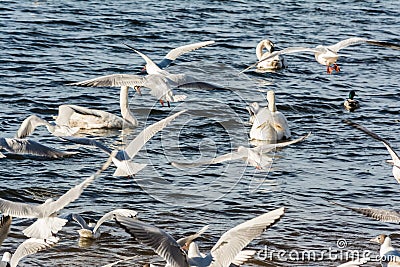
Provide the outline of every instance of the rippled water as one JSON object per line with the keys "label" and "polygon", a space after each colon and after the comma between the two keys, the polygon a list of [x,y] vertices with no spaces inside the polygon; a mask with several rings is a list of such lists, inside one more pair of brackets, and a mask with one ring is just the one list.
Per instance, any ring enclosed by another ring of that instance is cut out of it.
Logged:
{"label": "rippled water", "polygon": [[[1,62],[0,84],[1,122],[2,137],[12,137],[25,117],[34,114],[51,121],[60,104],[70,103],[105,110],[119,114],[118,88],[82,88],[65,86],[66,83],[114,73],[136,73],[143,65],[142,59],[128,50],[122,43],[131,44],[158,62],[171,48],[198,41],[215,40],[216,44],[181,57],[168,71],[175,73],[182,72],[230,87],[232,91],[178,90],[189,97],[184,103],[174,104],[172,108],[162,107],[148,95],[138,96],[131,92],[130,108],[139,120],[140,126],[131,132],[103,131],[80,133],[95,137],[115,148],[122,146],[125,139],[131,140],[144,126],[159,120],[178,110],[189,109],[164,131],[154,137],[138,155],[138,162],[150,164],[133,179],[111,177],[115,168],[109,168],[74,202],[62,211],[75,212],[96,219],[112,209],[124,207],[137,210],[141,219],[163,228],[177,238],[196,231],[205,224],[212,225],[200,241],[204,251],[210,249],[224,231],[259,214],[283,206],[287,208],[286,215],[276,225],[250,244],[250,248],[260,250],[266,246],[272,251],[312,251],[319,252],[337,248],[337,241],[344,238],[347,242],[346,250],[372,251],[372,256],[377,256],[379,247],[367,241],[378,234],[396,232],[396,226],[373,221],[330,204],[325,198],[356,206],[396,208],[399,201],[398,185],[391,175],[391,167],[384,162],[390,157],[382,144],[343,124],[341,119],[352,119],[377,132],[398,149],[399,110],[399,51],[360,45],[345,50],[351,57],[338,59],[343,72],[327,76],[324,66],[317,64],[312,56],[287,56],[290,68],[274,73],[237,75],[238,71],[255,61],[255,47],[261,39],[268,38],[274,41],[277,49],[293,46],[312,46],[331,43],[354,36],[358,36],[399,43],[400,15],[397,1],[331,1],[258,1],[251,3],[244,1],[160,1],[156,2],[108,1],[33,1],[2,1],[0,26]],[[106,155],[96,149],[63,142],[40,129],[31,138],[58,149],[81,152],[76,156],[59,160],[43,160],[15,157],[2,159],[0,198],[39,203],[49,197],[57,197],[96,171],[106,159]],[[294,138],[311,131],[312,135],[305,142],[276,151],[271,172],[259,172],[239,161],[202,168],[182,170],[172,167],[169,162],[177,159],[189,161],[227,153],[231,148],[247,144],[248,132],[246,104],[254,101],[265,102],[265,91],[275,89],[279,109],[287,116]],[[112,221],[104,225],[102,238],[91,244],[79,244],[75,225],[66,226],[60,234],[62,239],[56,247],[24,259],[19,266],[99,266],[124,256],[139,255],[138,259],[118,266],[131,266],[149,261],[161,264],[161,259],[134,240]],[[326,254],[322,261],[285,261],[274,254],[274,261],[259,258],[248,265],[277,266],[338,266],[340,261],[331,261]],[[2,250],[14,250],[25,238],[20,231],[32,221],[15,219],[9,238],[3,243]],[[362,107],[352,114],[342,110],[342,103],[351,89],[356,90]]]}

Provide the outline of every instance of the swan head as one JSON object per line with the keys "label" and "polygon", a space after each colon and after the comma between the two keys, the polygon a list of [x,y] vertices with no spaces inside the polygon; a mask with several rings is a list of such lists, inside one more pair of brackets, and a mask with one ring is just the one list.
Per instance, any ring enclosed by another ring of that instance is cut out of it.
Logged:
{"label": "swan head", "polygon": [[274,44],[271,40],[267,39],[266,39],[261,42],[263,42],[263,46],[270,52],[268,53],[271,53],[275,51]]}
{"label": "swan head", "polygon": [[349,97],[348,98],[352,100],[354,97],[355,95],[356,97],[356,94],[354,90],[351,90],[349,93]]}
{"label": "swan head", "polygon": [[267,95],[268,107],[271,112],[273,112],[277,111],[277,109],[275,103],[275,92],[273,90],[269,90],[267,93]]}

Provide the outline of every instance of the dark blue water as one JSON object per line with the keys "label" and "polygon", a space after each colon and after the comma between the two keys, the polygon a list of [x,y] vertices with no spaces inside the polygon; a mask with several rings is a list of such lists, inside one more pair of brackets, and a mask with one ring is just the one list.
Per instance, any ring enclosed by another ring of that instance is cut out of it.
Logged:
{"label": "dark blue water", "polygon": [[[0,66],[0,126],[2,137],[13,137],[24,117],[34,114],[51,121],[61,104],[75,104],[119,114],[119,90],[115,88],[82,88],[66,86],[66,83],[116,73],[137,73],[144,63],[139,56],[130,52],[122,43],[128,43],[158,61],[172,48],[199,41],[215,40],[216,44],[181,57],[168,70],[172,73],[185,73],[232,88],[232,91],[175,90],[180,94],[188,95],[187,101],[173,104],[172,108],[162,107],[149,95],[137,96],[131,91],[130,108],[141,124],[136,129],[123,133],[117,130],[84,132],[80,134],[95,137],[114,148],[122,147],[126,139],[130,140],[146,126],[184,108],[189,110],[150,141],[137,157],[137,161],[149,165],[134,178],[113,178],[114,166],[105,172],[76,200],[62,212],[78,212],[95,220],[114,208],[129,208],[137,210],[141,219],[163,228],[177,238],[196,231],[206,224],[212,225],[200,242],[204,252],[208,251],[224,231],[259,214],[283,206],[287,208],[286,214],[279,223],[251,243],[249,247],[256,250],[285,251],[286,260],[274,254],[273,260],[257,257],[248,265],[275,266],[338,266],[341,254],[349,250],[370,251],[373,258],[378,254],[379,246],[368,241],[379,233],[390,233],[399,229],[394,225],[372,221],[330,204],[325,198],[355,206],[371,206],[395,209],[400,201],[399,186],[391,175],[391,166],[384,162],[390,157],[382,144],[343,124],[342,119],[354,120],[375,131],[399,149],[399,51],[362,45],[343,50],[352,57],[339,58],[340,73],[327,76],[325,67],[316,63],[312,55],[286,56],[290,68],[276,73],[257,74],[252,71],[238,76],[239,71],[256,60],[255,47],[260,40],[268,38],[275,42],[277,50],[292,46],[313,46],[332,43],[355,36],[399,43],[400,17],[397,1],[328,1],[259,1],[251,3],[244,1],[160,1],[156,2],[108,1],[79,1],[62,3],[55,1],[2,1],[0,7]],[[60,160],[2,159],[0,198],[39,203],[50,197],[57,197],[96,171],[106,159],[106,155],[95,149],[66,143],[47,133],[45,129],[38,129],[31,138],[44,144],[64,150],[80,152],[77,156]],[[272,89],[276,91],[278,108],[286,115],[294,138],[311,131],[313,135],[304,142],[275,152],[271,172],[259,172],[239,161],[199,168],[180,170],[168,164],[174,160],[189,161],[221,155],[240,145],[247,145],[249,127],[246,104],[255,101],[266,103],[265,92]],[[138,259],[117,266],[129,266],[148,262],[162,264],[161,259],[134,240],[113,222],[104,224],[102,237],[89,246],[79,243],[76,224],[67,226],[60,232],[61,241],[54,248],[23,259],[19,266],[101,266],[121,257],[139,255]],[[21,231],[32,221],[15,219],[9,236],[0,250],[14,250],[25,238]],[[331,249],[337,252],[318,261],[288,258],[290,251],[313,251],[317,254]],[[362,108],[351,114],[342,109],[342,105],[350,90],[356,90]],[[337,248],[337,240],[345,239],[348,245],[343,249]],[[393,246],[400,247],[397,240]]]}

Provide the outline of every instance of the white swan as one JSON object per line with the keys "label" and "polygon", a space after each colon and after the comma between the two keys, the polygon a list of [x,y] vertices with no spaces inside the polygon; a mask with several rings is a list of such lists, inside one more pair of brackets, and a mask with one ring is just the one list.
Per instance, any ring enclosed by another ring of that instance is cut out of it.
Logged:
{"label": "white swan", "polygon": [[[257,58],[260,63],[257,64],[257,69],[261,71],[266,71],[271,70],[273,71],[288,67],[287,66],[287,63],[284,57],[280,55],[273,57],[263,61],[260,61],[267,57],[271,55],[274,51],[274,46],[273,42],[267,39],[263,39],[265,40],[260,41],[256,47],[256,54]],[[268,51],[264,52],[264,50],[265,49]]]}
{"label": "white swan", "polygon": [[378,236],[370,240],[370,241],[375,242],[381,245],[380,248],[380,257],[382,266],[400,266],[400,252],[393,247],[391,242],[391,238],[386,235],[382,234]]}
{"label": "white swan", "polygon": [[287,120],[283,114],[277,110],[275,102],[275,92],[271,90],[267,92],[268,108],[260,108],[253,121],[253,125],[250,131],[250,139],[258,140],[262,140],[274,142],[284,139],[288,139],[291,135]]}
{"label": "white swan", "polygon": [[[237,255],[254,239],[262,234],[266,230],[277,222],[284,214],[284,207],[263,214],[236,226],[223,234],[208,254],[203,257],[200,253],[196,253],[193,251],[197,246],[192,242],[189,246],[188,254],[185,253],[175,239],[163,230],[135,219],[117,216],[116,220],[123,228],[140,242],[150,247],[167,262],[167,266],[178,266],[183,267],[196,266],[201,267],[214,266],[228,266],[237,259]],[[198,257],[190,257],[189,255],[196,255]]]}
{"label": "white swan", "polygon": [[58,237],[51,236],[45,239],[41,239],[31,238],[26,240],[18,246],[14,253],[6,252],[4,253],[0,263],[0,267],[16,267],[21,259],[29,255],[37,253],[37,252],[45,250],[55,245],[59,241]]}
{"label": "white swan", "polygon": [[354,110],[359,108],[360,106],[359,101],[354,99],[354,97],[356,94],[354,90],[351,90],[349,93],[349,97],[345,100],[343,104],[346,110],[350,111],[354,111]]}
{"label": "white swan", "polygon": [[387,161],[389,164],[393,165],[392,172],[394,177],[399,184],[400,182],[400,158],[390,145],[389,142],[379,136],[373,132],[364,127],[359,124],[352,122],[348,120],[344,120],[342,121],[352,126],[357,129],[362,131],[370,136],[375,139],[382,142],[387,149],[392,159]]}
{"label": "white swan", "polygon": [[[10,153],[26,155],[31,155],[48,158],[57,158],[68,157],[76,154],[76,152],[65,152],[52,148],[43,145],[39,143],[32,140],[25,139],[11,138],[0,138],[0,149],[4,149]],[[7,156],[1,153],[0,154],[0,158],[4,158]]]}
{"label": "white swan", "polygon": [[134,163],[133,159],[136,155],[146,143],[148,141],[158,132],[165,128],[169,123],[186,110],[183,110],[172,115],[151,125],[146,128],[130,142],[126,148],[122,150],[119,150],[116,154],[112,155],[113,151],[102,143],[90,138],[79,138],[70,136],[60,137],[63,139],[79,144],[86,145],[95,146],[99,148],[108,154],[112,156],[112,160],[117,168],[113,175],[114,176],[130,176],[134,175],[146,166],[147,164]]}
{"label": "white swan", "polygon": [[[215,43],[215,41],[203,41],[205,42],[200,42],[186,45],[175,48],[169,51],[167,55],[163,58],[163,60],[158,63],[157,66],[161,69],[163,69],[169,66],[175,59],[184,54],[191,51],[196,50],[205,46],[207,46]],[[146,67],[147,66],[143,67],[142,72],[146,72]]]}
{"label": "white swan", "polygon": [[282,55],[292,53],[309,52],[314,53],[315,58],[317,62],[327,67],[327,73],[331,74],[333,70],[340,71],[339,67],[336,63],[339,56],[348,56],[343,54],[338,54],[339,50],[347,47],[351,45],[362,44],[364,43],[393,49],[400,50],[400,46],[396,44],[385,42],[356,37],[352,37],[354,38],[349,38],[329,46],[319,45],[314,48],[298,47],[291,47],[278,51],[273,52],[268,56],[260,60],[254,64],[248,67],[240,72],[243,72],[259,64],[264,61],[268,60],[279,55]]}
{"label": "white swan", "polygon": [[70,128],[70,127],[66,125],[62,125],[52,124],[45,120],[35,115],[31,115],[24,120],[21,125],[17,132],[16,137],[19,138],[24,138],[32,134],[36,127],[41,126],[46,126],[47,130],[52,134],[56,136],[64,136],[73,135],[79,131],[79,128],[77,127]]}
{"label": "white swan", "polygon": [[291,141],[272,144],[267,144],[259,146],[252,148],[248,148],[241,146],[238,147],[237,151],[233,152],[208,160],[204,161],[187,163],[181,162],[171,162],[171,165],[178,168],[186,168],[221,163],[225,161],[231,161],[241,159],[246,162],[246,163],[259,169],[263,169],[271,164],[273,158],[263,155],[277,148],[281,148],[304,140],[312,134],[310,133],[302,137]]}
{"label": "white swan", "polygon": [[83,217],[75,213],[71,213],[64,216],[59,216],[69,221],[67,222],[75,221],[82,227],[78,231],[80,238],[86,238],[95,239],[100,237],[101,233],[99,230],[99,228],[104,222],[115,218],[116,215],[121,216],[129,217],[131,218],[136,217],[137,213],[136,211],[128,209],[115,209],[103,215],[96,223],[90,222],[87,223]]}
{"label": "white swan", "polygon": [[[121,86],[120,93],[120,106],[122,118],[108,112],[100,110],[92,109],[87,108],[75,105],[60,105],[58,115],[55,121],[57,125],[63,125],[71,127],[77,127],[81,129],[91,129],[108,128],[106,129],[117,128],[119,129],[137,126],[138,122],[132,113],[129,108],[128,99],[128,86]],[[80,85],[80,83],[73,83],[69,85]]]}
{"label": "white swan", "polygon": [[21,218],[36,218],[37,220],[22,232],[27,236],[42,239],[46,239],[57,233],[65,225],[67,221],[66,219],[58,218],[56,213],[72,202],[79,198],[85,188],[91,184],[100,173],[108,167],[111,162],[110,158],[97,172],[79,184],[69,190],[63,195],[56,200],[50,199],[46,200],[43,204],[38,205],[34,205],[23,203],[10,201],[0,198],[0,211],[5,215]]}

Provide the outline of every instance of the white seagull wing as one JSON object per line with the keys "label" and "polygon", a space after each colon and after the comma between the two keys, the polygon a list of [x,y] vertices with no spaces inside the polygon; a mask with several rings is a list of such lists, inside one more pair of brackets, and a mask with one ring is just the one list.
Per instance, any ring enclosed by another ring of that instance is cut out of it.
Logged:
{"label": "white seagull wing", "polygon": [[99,170],[94,174],[87,178],[82,182],[69,190],[55,201],[42,203],[39,207],[43,213],[50,215],[62,209],[70,203],[74,201],[79,198],[85,188],[91,184],[101,173],[103,171],[110,165],[112,161],[113,153],[112,154]]}
{"label": "white seagull wing", "polygon": [[118,214],[118,216],[129,217],[131,218],[136,217],[137,213],[136,211],[128,209],[116,209],[114,210],[109,212],[103,215],[98,221],[95,226],[93,230],[93,233],[95,233],[100,226],[106,221],[115,218]]}
{"label": "white seagull wing", "polygon": [[15,252],[12,256],[10,262],[10,267],[16,267],[21,259],[27,256],[49,248],[53,246],[59,241],[59,237],[50,237],[46,239],[41,239],[31,238],[26,240],[18,246]]}
{"label": "white seagull wing", "polygon": [[194,240],[202,235],[209,227],[209,225],[207,225],[202,228],[196,233],[183,238],[178,239],[177,242],[178,243],[180,247],[184,247],[182,246],[189,244]]}
{"label": "white seagull wing", "polygon": [[356,37],[350,38],[341,41],[333,45],[327,47],[331,50],[337,52],[341,49],[353,45],[365,43],[377,46],[385,47],[398,50],[400,49],[400,46],[396,44],[391,43],[382,41],[371,40],[363,38]]}
{"label": "white seagull wing", "polygon": [[338,267],[358,267],[363,264],[368,263],[366,262],[370,261],[370,258],[362,258],[355,260],[339,265]]}
{"label": "white seagull wing", "polygon": [[299,138],[289,141],[282,142],[271,144],[265,144],[258,146],[254,148],[253,149],[259,152],[264,153],[271,151],[277,148],[280,148],[303,141],[311,135],[311,132]]}
{"label": "white seagull wing", "polygon": [[379,136],[375,133],[371,131],[357,123],[347,120],[344,120],[342,121],[352,126],[357,129],[362,131],[370,136],[375,139],[380,141],[384,144],[388,151],[391,157],[394,162],[399,162],[400,160],[399,156],[398,155],[393,149],[390,145],[388,141]]}
{"label": "white seagull wing", "polygon": [[170,74],[166,71],[164,71],[147,56],[134,48],[126,44],[125,45],[134,51],[138,54],[145,60],[146,64],[146,70],[148,74],[163,74],[167,75]]}
{"label": "white seagull wing", "polygon": [[130,142],[128,146],[126,147],[125,151],[128,155],[132,159],[140,150],[155,134],[163,129],[172,121],[178,116],[183,113],[187,111],[183,110],[172,115],[153,124],[144,129],[134,140]]}
{"label": "white seagull wing", "polygon": [[237,151],[233,152],[222,155],[212,159],[203,161],[195,162],[171,162],[171,165],[177,168],[185,168],[196,167],[204,165],[208,165],[220,163],[227,161],[231,161],[239,159],[242,159],[243,157],[247,157],[247,153],[245,156],[244,154]]}
{"label": "white seagull wing", "polygon": [[4,215],[8,215],[12,217],[25,218],[36,218],[40,214],[40,210],[37,205],[33,205],[17,202],[15,202],[7,200],[0,198],[0,210]]}
{"label": "white seagull wing", "polygon": [[12,153],[21,154],[28,154],[42,157],[53,158],[60,158],[72,155],[76,153],[65,152],[59,151],[59,150],[42,145],[32,140],[25,139],[5,138],[0,138],[0,147],[2,147],[8,151]]}
{"label": "white seagull wing", "polygon": [[51,126],[51,124],[45,120],[40,118],[39,117],[35,115],[30,115],[32,116],[27,117],[22,123],[19,128],[16,135],[16,138],[24,138],[32,134],[34,131],[36,127],[44,125],[47,126]]}
{"label": "white seagull wing", "polygon": [[297,47],[291,47],[278,51],[276,51],[272,53],[268,56],[264,58],[249,66],[245,69],[240,72],[241,73],[251,68],[252,68],[261,62],[265,61],[279,55],[295,53],[302,53],[307,52],[316,53],[320,52],[320,50],[316,48]]}
{"label": "white seagull wing", "polygon": [[158,65],[162,69],[166,67],[173,61],[180,56],[186,53],[215,43],[215,41],[203,41],[205,42],[200,42],[186,45],[175,48],[170,51]]}
{"label": "white seagull wing", "polygon": [[351,207],[335,202],[330,201],[331,203],[342,207],[351,210],[355,212],[380,221],[385,222],[396,223],[400,223],[400,214],[399,212],[381,209],[372,208],[368,207],[364,208]]}
{"label": "white seagull wing", "polygon": [[237,256],[243,248],[247,246],[252,240],[260,235],[267,229],[273,225],[283,216],[284,212],[284,208],[283,207],[269,212],[247,221],[231,229],[223,234],[218,241],[211,250],[211,253],[213,260],[212,264],[210,266],[214,267],[218,266],[222,267],[229,266],[232,262]]}
{"label": "white seagull wing", "polygon": [[137,240],[141,243],[150,247],[160,256],[166,261],[169,266],[174,267],[189,267],[189,265],[187,257],[173,237],[161,229],[132,218],[120,216],[116,216],[116,220],[119,225],[123,228]]}
{"label": "white seagull wing", "polygon": [[83,145],[94,146],[102,150],[108,154],[110,155],[112,152],[112,150],[108,147],[102,143],[94,139],[90,138],[82,137],[64,136],[60,136],[61,139],[72,142],[78,144]]}
{"label": "white seagull wing", "polygon": [[109,87],[132,86],[141,86],[144,82],[143,76],[136,75],[122,74],[111,74],[113,75],[108,75],[88,80],[67,84],[69,85],[78,86],[101,87]]}

